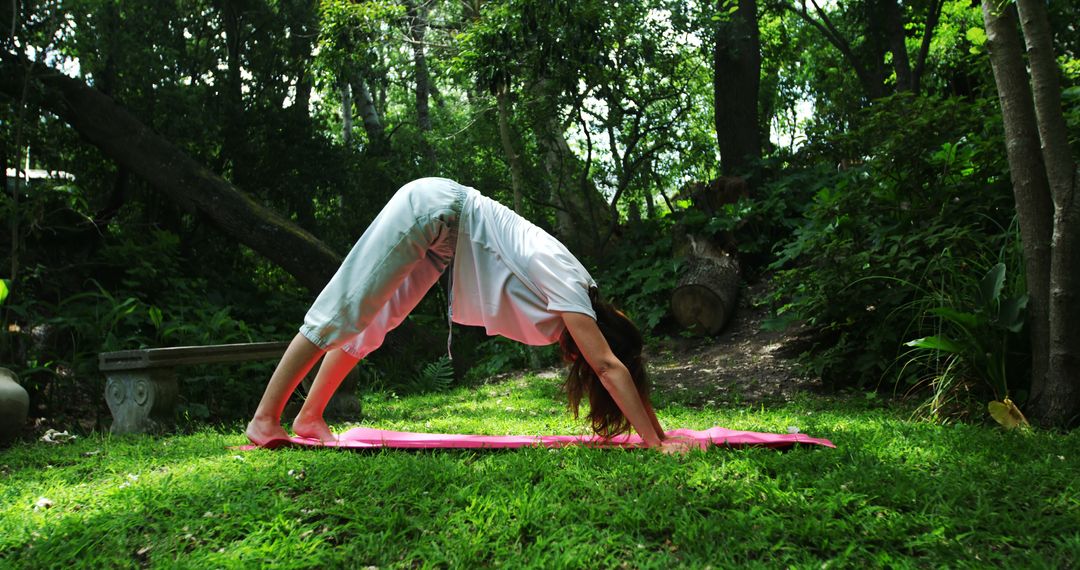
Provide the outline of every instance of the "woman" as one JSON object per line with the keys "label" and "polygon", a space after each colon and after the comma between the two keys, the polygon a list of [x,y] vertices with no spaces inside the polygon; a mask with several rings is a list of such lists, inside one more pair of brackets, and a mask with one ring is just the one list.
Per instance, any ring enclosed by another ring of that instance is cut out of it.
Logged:
{"label": "woman", "polygon": [[600,436],[611,437],[635,428],[647,446],[669,451],[685,451],[685,443],[667,439],[651,407],[645,370],[641,360],[642,338],[634,325],[623,314],[598,299],[595,283],[580,262],[556,239],[507,208],[472,189],[446,179],[424,178],[403,186],[371,224],[309,310],[299,333],[294,337],[270,380],[246,434],[256,446],[288,437],[279,420],[289,396],[318,360],[323,360],[304,405],[292,425],[295,435],[327,441],[336,439],[323,419],[323,410],[345,376],[361,359],[381,345],[385,336],[411,312],[447,267],[451,265],[450,320],[462,324],[484,326],[488,332],[532,345],[560,343],[571,370],[565,384],[575,417],[581,397],[589,396],[591,426]]}

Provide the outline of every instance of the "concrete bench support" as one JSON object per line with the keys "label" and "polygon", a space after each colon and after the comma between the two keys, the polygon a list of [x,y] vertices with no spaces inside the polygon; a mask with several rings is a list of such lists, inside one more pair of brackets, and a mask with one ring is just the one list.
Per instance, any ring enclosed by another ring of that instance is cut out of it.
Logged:
{"label": "concrete bench support", "polygon": [[281,358],[288,342],[266,342],[261,343],[131,350],[99,354],[99,369],[107,376],[106,399],[113,417],[111,432],[115,434],[141,433],[165,430],[174,426],[178,393],[177,367],[191,365]]}

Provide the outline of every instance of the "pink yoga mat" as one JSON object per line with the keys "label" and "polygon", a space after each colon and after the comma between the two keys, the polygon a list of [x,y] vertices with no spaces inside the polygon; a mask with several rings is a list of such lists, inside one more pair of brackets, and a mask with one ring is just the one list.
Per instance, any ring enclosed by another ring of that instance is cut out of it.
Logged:
{"label": "pink yoga mat", "polygon": [[[330,447],[353,449],[387,448],[430,449],[441,448],[445,449],[462,448],[503,449],[534,446],[559,447],[570,445],[580,445],[602,447],[636,447],[641,445],[642,439],[636,434],[620,436],[606,441],[596,436],[571,436],[563,435],[541,436],[501,436],[405,432],[359,427],[340,434],[337,442],[323,443],[314,439],[296,437],[274,440],[265,446],[270,449],[285,446]],[[827,439],[813,438],[800,433],[788,434],[778,434],[731,430],[719,427],[701,431],[679,429],[666,432],[671,436],[680,436],[691,440],[702,449],[712,445],[732,447],[759,446],[773,448],[787,448],[797,444],[819,445],[834,448],[834,444]],[[238,449],[252,449],[257,446],[249,445]]]}

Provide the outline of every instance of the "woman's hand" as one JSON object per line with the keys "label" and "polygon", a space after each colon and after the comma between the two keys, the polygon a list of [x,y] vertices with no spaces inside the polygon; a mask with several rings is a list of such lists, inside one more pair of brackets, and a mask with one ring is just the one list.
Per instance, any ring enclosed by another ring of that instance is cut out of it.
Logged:
{"label": "woman's hand", "polygon": [[636,387],[629,371],[612,351],[593,317],[579,313],[565,312],[563,319],[581,354],[589,364],[624,416],[649,447],[662,446],[663,432],[657,429],[659,425],[647,411],[647,407]]}
{"label": "woman's hand", "polygon": [[681,436],[668,436],[657,446],[653,447],[662,453],[671,455],[675,454],[684,455],[690,451],[696,449],[703,449],[702,444],[692,439]]}

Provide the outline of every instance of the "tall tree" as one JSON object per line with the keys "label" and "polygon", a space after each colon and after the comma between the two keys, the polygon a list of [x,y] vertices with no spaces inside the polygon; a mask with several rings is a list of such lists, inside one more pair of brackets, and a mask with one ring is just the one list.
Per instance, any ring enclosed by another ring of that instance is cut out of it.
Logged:
{"label": "tall tree", "polygon": [[354,101],[361,118],[362,124],[367,135],[369,144],[373,151],[379,152],[385,148],[385,131],[379,110],[369,88],[367,78],[368,74],[360,71],[354,71],[349,74],[349,81]]}
{"label": "tall tree", "polygon": [[1031,414],[1038,422],[1060,426],[1080,416],[1080,347],[1075,336],[1067,331],[1080,317],[1076,287],[1080,286],[1076,229],[1080,216],[1080,205],[1076,201],[1076,166],[1069,149],[1064,118],[1061,109],[1059,74],[1053,53],[1045,7],[1040,2],[1023,0],[1017,3],[1023,11],[1023,26],[1031,70],[1030,85],[1018,28],[1017,5],[985,0],[981,1],[988,46],[1006,132],[1006,147],[1023,242],[1029,298],[1029,322],[1033,356]]}
{"label": "tall tree", "polygon": [[1080,338],[1072,332],[1080,318],[1080,203],[1077,186],[1080,175],[1068,141],[1067,128],[1062,109],[1060,73],[1055,57],[1046,4],[1037,0],[1018,0],[1017,5],[1027,48],[1035,113],[1050,193],[1054,204],[1053,229],[1051,245],[1049,292],[1049,358],[1045,383],[1033,385],[1032,414],[1051,425],[1064,425],[1067,421],[1080,419]]}
{"label": "tall tree", "polygon": [[[497,94],[504,89],[504,106],[509,110],[510,96],[516,92],[520,115],[525,117],[536,145],[540,176],[535,180],[536,193],[528,198],[550,207],[554,214],[554,233],[577,253],[596,254],[608,218],[607,202],[592,179],[588,163],[577,155],[567,140],[567,129],[578,117],[582,102],[592,88],[585,76],[601,59],[605,48],[598,41],[614,41],[601,30],[612,3],[595,1],[579,2],[564,0],[552,3],[533,0],[504,0],[483,3],[469,33],[466,61],[478,84],[487,92]],[[509,157],[517,154],[503,149]]]}
{"label": "tall tree", "polygon": [[726,176],[745,175],[752,162],[760,159],[762,135],[758,112],[761,66],[761,49],[756,0],[717,0],[717,12],[719,20],[714,37],[714,103],[716,135],[720,151],[721,171]]}
{"label": "tall tree", "polygon": [[372,91],[372,80],[380,74],[373,69],[379,56],[375,47],[379,42],[380,27],[384,21],[397,17],[393,7],[381,5],[358,4],[342,0],[327,0],[320,4],[319,41],[319,51],[316,68],[328,71],[332,81],[339,86],[341,97],[343,132],[348,132],[350,140],[352,136],[351,124],[354,117],[353,110],[359,116],[367,138],[367,151],[380,155],[388,149],[381,107]]}
{"label": "tall tree", "polygon": [[223,36],[226,58],[225,80],[223,84],[223,98],[225,109],[224,140],[222,154],[231,168],[233,183],[242,185],[248,168],[244,156],[245,141],[248,139],[244,123],[243,82],[242,72],[245,46],[247,42],[247,25],[244,13],[250,9],[243,0],[224,0],[219,7],[223,22]]}
{"label": "tall tree", "polygon": [[521,154],[519,136],[514,128],[512,120],[513,114],[512,96],[509,84],[505,83],[496,87],[495,95],[498,117],[500,140],[510,171],[514,210],[519,213],[524,213],[524,205],[526,169],[524,161]]}

